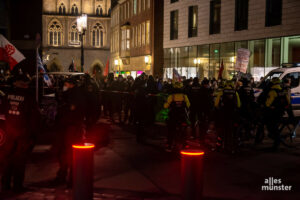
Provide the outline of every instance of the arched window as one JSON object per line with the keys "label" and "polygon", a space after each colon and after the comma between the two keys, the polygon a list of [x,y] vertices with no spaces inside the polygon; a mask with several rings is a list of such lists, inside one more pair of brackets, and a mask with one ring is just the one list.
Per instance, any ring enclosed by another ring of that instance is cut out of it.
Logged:
{"label": "arched window", "polygon": [[62,44],[62,28],[61,24],[57,21],[53,21],[50,25],[48,29],[48,36],[49,40],[48,41],[49,45],[54,46],[61,46]]}
{"label": "arched window", "polygon": [[109,8],[108,13],[109,17],[111,14],[111,8]]}
{"label": "arched window", "polygon": [[71,11],[71,14],[76,15],[78,15],[78,8],[76,4],[73,4]]}
{"label": "arched window", "polygon": [[77,24],[75,23],[73,23],[70,30],[70,34],[69,45],[74,46],[79,46],[81,44],[78,31],[77,26]]}
{"label": "arched window", "polygon": [[104,33],[103,27],[99,24],[101,23],[97,23],[93,26],[92,33],[92,46],[97,47],[103,47],[103,40],[104,35],[103,31]]}
{"label": "arched window", "polygon": [[66,14],[66,8],[64,4],[62,2],[59,7],[59,14],[62,14],[60,15],[64,14],[63,15]]}
{"label": "arched window", "polygon": [[101,6],[99,5],[96,9],[96,15],[102,16],[103,14],[103,10]]}

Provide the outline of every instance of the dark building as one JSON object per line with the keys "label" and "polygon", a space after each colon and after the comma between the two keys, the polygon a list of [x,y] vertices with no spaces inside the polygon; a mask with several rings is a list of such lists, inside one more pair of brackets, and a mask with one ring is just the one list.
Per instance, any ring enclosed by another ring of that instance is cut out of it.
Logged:
{"label": "dark building", "polygon": [[36,64],[36,34],[39,33],[41,34],[42,28],[42,0],[33,0],[29,1],[19,0],[5,0],[0,2],[0,33],[4,35],[26,58],[24,61],[17,65],[17,67],[21,67],[24,72],[34,73]]}

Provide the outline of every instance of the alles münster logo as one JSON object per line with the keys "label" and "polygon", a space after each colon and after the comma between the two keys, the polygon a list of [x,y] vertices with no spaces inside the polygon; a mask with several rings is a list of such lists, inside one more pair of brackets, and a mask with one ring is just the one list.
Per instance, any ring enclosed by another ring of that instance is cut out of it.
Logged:
{"label": "alles m\u00fcnster logo", "polygon": [[273,177],[270,177],[264,180],[264,184],[261,188],[262,191],[290,191],[292,190],[292,186],[290,185],[284,185],[282,181],[282,179],[277,179]]}

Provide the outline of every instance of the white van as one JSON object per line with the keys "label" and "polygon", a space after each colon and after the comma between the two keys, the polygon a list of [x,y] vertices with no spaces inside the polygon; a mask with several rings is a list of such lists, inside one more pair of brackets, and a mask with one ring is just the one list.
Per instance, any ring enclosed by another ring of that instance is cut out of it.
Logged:
{"label": "white van", "polygon": [[300,116],[300,63],[294,63],[292,64],[284,64],[283,63],[282,68],[278,68],[271,71],[267,74],[257,88],[254,89],[255,93],[255,97],[258,97],[262,91],[262,89],[266,83],[272,79],[272,78],[277,77],[281,80],[288,78],[292,79],[291,80],[291,102],[295,116]]}

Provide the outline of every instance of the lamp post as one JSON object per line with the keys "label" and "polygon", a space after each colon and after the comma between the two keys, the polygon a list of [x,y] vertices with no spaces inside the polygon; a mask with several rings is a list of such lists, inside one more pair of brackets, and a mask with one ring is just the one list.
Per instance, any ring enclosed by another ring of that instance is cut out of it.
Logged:
{"label": "lamp post", "polygon": [[78,17],[77,20],[77,28],[80,36],[81,46],[81,70],[83,73],[84,69],[84,52],[83,41],[83,37],[85,34],[85,32],[87,28],[87,16],[86,14],[82,14],[82,16]]}

